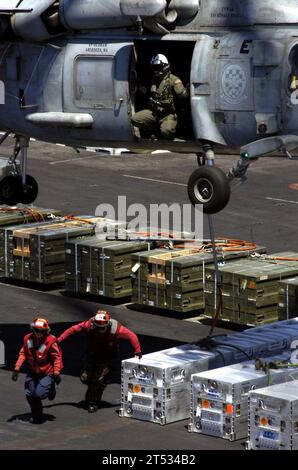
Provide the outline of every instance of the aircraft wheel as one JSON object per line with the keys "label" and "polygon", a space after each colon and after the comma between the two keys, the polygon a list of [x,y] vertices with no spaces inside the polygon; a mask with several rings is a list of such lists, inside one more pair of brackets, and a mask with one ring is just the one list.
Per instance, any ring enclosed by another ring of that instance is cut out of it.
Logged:
{"label": "aircraft wheel", "polygon": [[38,193],[38,184],[36,180],[30,175],[26,175],[26,184],[27,185],[23,186],[21,194],[20,199],[23,204],[30,204],[34,202],[37,197]]}
{"label": "aircraft wheel", "polygon": [[21,192],[21,185],[20,180],[18,177],[14,176],[7,176],[0,181],[0,203],[3,204],[12,206],[20,202]]}
{"label": "aircraft wheel", "polygon": [[216,167],[203,166],[192,173],[188,182],[188,194],[192,204],[203,204],[204,213],[211,214],[221,211],[228,203],[230,196],[230,188],[228,180],[226,176],[222,170]]}

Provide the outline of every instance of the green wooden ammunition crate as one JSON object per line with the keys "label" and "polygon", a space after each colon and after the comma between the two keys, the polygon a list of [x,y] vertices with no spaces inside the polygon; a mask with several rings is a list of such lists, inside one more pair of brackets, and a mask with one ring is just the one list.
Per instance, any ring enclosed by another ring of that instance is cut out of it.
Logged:
{"label": "green wooden ammunition crate", "polygon": [[[198,252],[198,250],[187,248],[185,249],[176,249],[172,250],[160,249],[133,255],[133,261],[141,266],[138,273],[140,280],[148,280],[149,277],[154,282],[155,277],[158,283],[163,278],[165,283],[177,285],[184,289],[184,291],[191,291],[196,289],[195,282],[204,280],[205,266],[214,263],[213,253],[204,251]],[[221,262],[229,259],[246,257],[250,255],[253,251],[231,251],[219,254],[217,259]],[[263,253],[267,250],[263,247],[258,247],[253,252]]]}
{"label": "green wooden ammunition crate", "polygon": [[261,310],[256,314],[245,313],[245,314],[241,313],[241,319],[239,323],[244,325],[251,326],[260,326],[278,321],[278,316],[277,309],[273,309],[270,307],[264,307],[263,309],[259,309]]}
{"label": "green wooden ammunition crate", "polygon": [[[263,295],[259,298],[254,299],[252,298],[239,298],[239,297],[223,293],[222,296],[222,304],[223,308],[239,310],[244,313],[254,313],[259,308],[264,306],[273,305],[277,306],[278,298],[278,292],[268,295]],[[205,303],[214,309],[218,306],[219,296],[215,296],[213,292],[209,292],[205,290]]]}
{"label": "green wooden ammunition crate", "polygon": [[203,290],[199,291],[195,291],[182,293],[180,297],[168,296],[167,299],[167,308],[174,311],[183,313],[190,312],[196,310],[200,310],[204,308],[204,303]]}
{"label": "green wooden ammunition crate", "polygon": [[36,206],[27,206],[22,204],[18,204],[18,205],[12,208],[4,205],[0,205],[0,227],[6,226],[10,226],[27,223],[37,222],[41,222],[49,220],[53,217],[61,216],[61,211],[56,209],[52,209],[40,208]]}
{"label": "green wooden ammunition crate", "polygon": [[148,243],[144,241],[111,241],[98,239],[95,237],[90,239],[76,240],[66,243],[66,278],[70,280],[66,284],[66,289],[78,293],[89,293],[95,295],[99,295],[117,299],[123,297],[131,296],[132,292],[132,261],[131,254],[135,252],[148,249]]}
{"label": "green wooden ammunition crate", "polygon": [[5,263],[7,259],[7,254],[12,252],[14,248],[7,246],[6,239],[6,232],[1,228],[10,226],[9,227],[37,222],[50,221],[61,215],[61,210],[41,208],[34,206],[27,206],[19,204],[13,208],[4,205],[0,205],[0,272],[0,277],[5,277]]}
{"label": "green wooden ammunition crate", "polygon": [[163,309],[166,309],[182,313],[191,312],[195,310],[201,309],[204,307],[204,303],[202,293],[199,291],[187,292],[183,294],[178,298],[167,296],[167,291],[164,289],[159,289],[157,292],[155,288],[149,288],[147,293],[141,293],[141,298],[137,295],[133,296],[133,301],[142,305],[145,305]]}
{"label": "green wooden ammunition crate", "polygon": [[[257,313],[253,314],[238,312],[226,308],[222,309],[219,319],[223,321],[229,322],[242,325],[251,326],[261,326],[265,324],[275,322],[278,320],[277,309],[269,306],[260,309]],[[214,318],[214,311],[212,307],[206,306],[205,309],[204,316],[208,318]]]}
{"label": "green wooden ammunition crate", "polygon": [[58,218],[53,221],[0,228],[2,243],[4,239],[5,253],[5,259],[4,276],[10,278],[23,280],[45,284],[53,284],[65,281],[65,242],[70,239],[80,237],[88,237],[95,233],[96,223],[102,219],[90,216],[81,216],[80,219],[70,219]]}
{"label": "green wooden ammunition crate", "polygon": [[[159,249],[147,252],[137,253],[132,256],[134,263],[138,268],[135,277],[133,289],[133,297],[132,301],[141,304],[150,305],[161,308],[166,308],[181,312],[204,308],[204,289],[205,271],[208,265],[214,262],[213,256],[212,252],[200,251],[191,248],[181,249],[177,248],[173,250]],[[219,260],[245,257],[252,253],[250,251],[233,251],[225,253],[219,254]],[[267,251],[262,247],[258,247],[255,251],[261,253]]]}
{"label": "green wooden ammunition crate", "polygon": [[139,291],[139,290],[133,288],[132,293],[132,303],[137,304],[143,305],[147,305],[148,299],[148,291],[146,290]]}
{"label": "green wooden ammunition crate", "polygon": [[[268,257],[256,259],[247,259],[228,262],[225,266],[220,266],[222,286],[222,302],[223,310],[227,309],[241,315],[241,324],[254,325],[272,321],[278,317],[277,307],[279,300],[279,280],[290,277],[298,273],[298,262],[295,260],[298,256],[296,252],[282,252],[273,254]],[[208,314],[214,317],[219,300],[219,295],[215,288],[215,271],[214,267],[208,266],[206,270],[205,301],[208,306]],[[293,261],[278,259],[274,260],[273,258],[293,258]],[[254,315],[258,316],[259,320],[252,320]],[[235,321],[240,323],[236,317]],[[248,320],[250,323],[243,323]]]}
{"label": "green wooden ammunition crate", "polygon": [[167,305],[166,290],[161,288],[157,291],[155,287],[149,287],[148,290],[148,297],[146,305],[151,306],[153,306],[157,308],[166,309],[168,308]]}
{"label": "green wooden ammunition crate", "polygon": [[131,287],[131,278],[117,279],[111,280],[107,279],[103,284],[100,279],[96,278],[92,279],[86,278],[80,280],[81,281],[78,292],[81,293],[88,293],[94,295],[98,295],[116,299],[125,297],[131,295],[132,288]]}
{"label": "green wooden ammunition crate", "polygon": [[[226,265],[220,267],[221,279],[222,285],[226,288],[230,287],[230,292],[232,292],[240,297],[248,296],[251,290],[263,289],[267,286],[274,285],[280,280],[290,277],[298,273],[298,261],[276,260],[272,259],[276,257],[292,258],[295,259],[298,257],[298,253],[292,252],[282,252],[270,255],[270,257],[261,257],[257,259],[246,259],[233,261],[229,261]],[[206,267],[206,285],[208,282],[208,288],[214,286],[215,270],[213,266]]]}
{"label": "green wooden ammunition crate", "polygon": [[[235,323],[239,322],[239,314],[232,310],[226,309],[222,309],[221,311],[219,320],[229,322]],[[204,317],[213,319],[215,315],[214,308],[212,304],[211,306],[205,303],[204,316]]]}

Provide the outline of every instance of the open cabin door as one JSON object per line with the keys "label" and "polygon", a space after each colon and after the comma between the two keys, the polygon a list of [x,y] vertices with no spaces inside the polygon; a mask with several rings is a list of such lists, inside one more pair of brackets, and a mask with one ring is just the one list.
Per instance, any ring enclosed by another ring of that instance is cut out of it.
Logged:
{"label": "open cabin door", "polygon": [[123,141],[132,141],[132,128],[130,119],[131,113],[129,84],[130,74],[130,60],[133,49],[133,43],[107,42],[100,42],[97,38],[97,42],[88,42],[81,43],[73,42],[67,45],[64,67],[63,90],[64,112],[71,113],[90,113],[93,118],[93,128],[96,135],[96,140]]}

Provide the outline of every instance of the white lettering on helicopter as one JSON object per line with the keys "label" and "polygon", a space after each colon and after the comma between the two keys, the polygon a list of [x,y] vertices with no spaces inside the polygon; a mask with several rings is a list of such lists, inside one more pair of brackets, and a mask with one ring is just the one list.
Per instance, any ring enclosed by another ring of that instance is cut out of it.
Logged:
{"label": "white lettering on helicopter", "polygon": [[250,53],[250,49],[249,44],[253,43],[252,42],[252,40],[244,40],[241,47],[240,52],[240,54],[248,54]]}
{"label": "white lettering on helicopter", "polygon": [[215,12],[210,14],[211,18],[239,18],[243,16],[241,13],[235,12],[235,10],[231,7],[223,7],[221,10],[222,11]]}
{"label": "white lettering on helicopter", "polygon": [[3,104],[5,104],[5,86],[4,82],[0,80],[0,105]]}
{"label": "white lettering on helicopter", "polygon": [[86,52],[93,52],[98,53],[105,54],[109,53],[109,48],[108,50],[107,44],[89,44],[87,48],[86,47]]}

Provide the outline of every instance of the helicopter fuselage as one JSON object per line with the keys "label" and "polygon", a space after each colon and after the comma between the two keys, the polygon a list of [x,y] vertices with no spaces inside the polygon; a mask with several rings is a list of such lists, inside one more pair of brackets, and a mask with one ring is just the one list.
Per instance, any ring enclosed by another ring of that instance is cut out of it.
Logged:
{"label": "helicopter fuselage", "polygon": [[[174,72],[190,83],[189,121],[192,129],[181,142],[142,142],[142,146],[194,151],[198,146],[198,140],[208,140],[215,144],[236,148],[269,135],[298,133],[298,109],[294,91],[291,86],[298,70],[298,40],[295,29],[276,30],[272,28],[262,32],[243,31],[219,35],[203,34],[174,34],[157,39],[151,36],[141,37],[114,33],[78,35],[41,44],[18,41],[2,43],[0,47],[0,77],[5,87],[5,102],[0,107],[0,128],[48,141],[59,142],[72,146],[81,145],[102,145],[111,146],[112,142],[131,148],[139,148],[140,144],[131,123],[131,114],[139,107],[137,67],[145,69],[144,58],[157,51],[166,51]],[[147,86],[149,81],[147,68],[146,76]]]}
{"label": "helicopter fuselage", "polygon": [[[14,133],[22,139],[22,149],[26,149],[28,137],[75,147],[124,147],[134,151],[164,149],[179,152],[197,152],[200,164],[206,162],[211,167],[214,163],[213,151],[240,150],[241,159],[236,169],[228,174],[228,178],[242,177],[248,166],[248,160],[273,151],[281,150],[291,158],[290,150],[298,146],[298,8],[296,0],[264,1],[260,4],[259,0],[108,0],[24,0],[15,2],[15,8],[11,7],[11,1],[0,1],[0,128]],[[142,131],[132,125],[132,114],[148,106],[149,93],[151,81],[150,58],[158,52],[167,56],[173,73],[189,87],[189,98],[182,103],[177,103],[177,132],[174,140],[144,138]],[[229,196],[227,177],[218,173],[213,181],[213,172],[196,170],[189,180],[189,193],[192,203],[208,203],[217,186],[221,187],[216,203],[210,208],[210,212],[219,210],[227,203]],[[199,154],[202,149],[204,157],[202,161]],[[23,186],[26,179],[23,167]]]}

